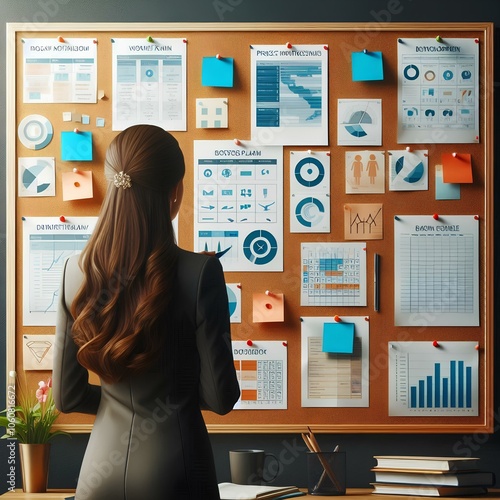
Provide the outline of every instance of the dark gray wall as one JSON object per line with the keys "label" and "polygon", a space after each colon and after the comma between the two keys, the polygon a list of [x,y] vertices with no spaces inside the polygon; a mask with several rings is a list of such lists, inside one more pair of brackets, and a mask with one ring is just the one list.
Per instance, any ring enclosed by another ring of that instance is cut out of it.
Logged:
{"label": "dark gray wall", "polygon": [[[4,22],[42,23],[51,22],[357,22],[459,22],[488,21],[500,26],[500,2],[496,0],[474,0],[467,4],[453,0],[310,0],[303,2],[296,0],[71,0],[0,0],[0,19]],[[500,439],[498,433],[491,435],[479,433],[467,435],[330,435],[318,436],[324,450],[331,449],[338,443],[348,452],[348,487],[367,487],[373,479],[370,469],[373,465],[373,454],[431,454],[469,456],[480,456],[482,469],[494,471],[500,479]],[[306,485],[306,459],[300,435],[211,435],[220,481],[229,481],[228,449],[239,447],[262,448],[277,455],[281,463],[281,472],[274,484],[289,484]],[[74,487],[87,441],[88,435],[73,435],[71,439],[61,438],[54,443],[51,458],[50,487]],[[5,207],[3,200],[0,204],[0,261],[0,338],[5,339]],[[0,84],[0,185],[5,186],[5,83],[2,77]],[[3,443],[0,447],[0,493],[7,489],[5,472],[7,465],[7,451]],[[5,67],[5,24],[0,25],[0,59]],[[0,401],[5,401],[5,369],[0,370]],[[0,367],[5,359],[5,344],[3,339],[0,343]],[[495,69],[495,87],[500,86],[499,64]],[[499,398],[496,396],[495,425],[499,426],[500,418],[496,417]],[[372,387],[371,399],[378,395]]]}

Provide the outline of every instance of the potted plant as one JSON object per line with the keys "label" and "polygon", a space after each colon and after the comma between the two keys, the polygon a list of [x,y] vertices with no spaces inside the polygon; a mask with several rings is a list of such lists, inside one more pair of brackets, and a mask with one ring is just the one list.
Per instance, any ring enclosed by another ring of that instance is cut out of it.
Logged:
{"label": "potted plant", "polygon": [[50,378],[45,381],[39,381],[37,390],[22,389],[16,402],[14,386],[8,388],[8,408],[0,413],[0,426],[5,427],[6,431],[1,439],[18,440],[23,482],[23,491],[33,493],[46,491],[47,486],[50,446],[51,441],[57,435],[68,433],[58,430],[53,430],[53,425],[59,416],[59,412],[56,408],[52,393],[52,382]]}

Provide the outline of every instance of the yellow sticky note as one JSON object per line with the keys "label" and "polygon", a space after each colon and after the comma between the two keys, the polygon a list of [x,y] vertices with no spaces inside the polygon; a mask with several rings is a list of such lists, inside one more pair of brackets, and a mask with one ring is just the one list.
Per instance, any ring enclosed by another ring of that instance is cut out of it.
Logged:
{"label": "yellow sticky note", "polygon": [[62,179],[63,201],[92,198],[93,196],[92,171],[79,171],[75,172],[66,172],[62,174]]}
{"label": "yellow sticky note", "polygon": [[284,322],[284,294],[279,294],[253,293],[253,323],[272,322]]}

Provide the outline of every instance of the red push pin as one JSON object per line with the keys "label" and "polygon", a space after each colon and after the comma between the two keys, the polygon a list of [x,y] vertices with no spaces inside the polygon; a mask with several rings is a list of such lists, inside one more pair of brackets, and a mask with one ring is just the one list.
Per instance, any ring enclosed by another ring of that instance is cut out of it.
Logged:
{"label": "red push pin", "polygon": [[239,139],[235,138],[234,141],[235,144],[239,146],[240,144],[241,146],[241,141]]}
{"label": "red push pin", "polygon": [[78,173],[79,172],[77,167],[74,167],[72,171],[74,172],[72,173]]}
{"label": "red push pin", "polygon": [[439,347],[439,344],[437,340],[434,340],[432,344],[434,347]]}
{"label": "red push pin", "polygon": [[331,153],[329,152],[326,153],[327,156],[331,156]]}
{"label": "red push pin", "polygon": [[292,44],[289,42],[287,42],[286,45],[287,48],[290,49],[292,48]]}
{"label": "red push pin", "polygon": [[435,213],[435,215],[434,213],[432,217],[436,220],[439,220],[439,215]]}
{"label": "red push pin", "polygon": [[334,317],[334,321],[339,322],[341,322],[342,321],[340,317],[341,316],[335,315]]}
{"label": "red push pin", "polygon": [[329,46],[328,45],[324,45],[324,50],[329,50]]}
{"label": "red push pin", "polygon": [[60,222],[64,222],[62,223],[66,222],[66,219],[62,214],[59,218]]}
{"label": "red push pin", "polygon": [[475,40],[474,40],[477,45],[479,42],[479,38],[475,38]]}
{"label": "red push pin", "polygon": [[265,295],[273,297],[271,296],[274,296],[274,294],[268,290],[266,290],[265,293]]}
{"label": "red push pin", "polygon": [[250,347],[253,346],[253,341],[249,339],[248,339],[246,343],[248,347],[249,345]]}
{"label": "red push pin", "polygon": [[286,341],[283,341],[282,344],[284,347],[288,347],[286,346],[288,345]]}
{"label": "red push pin", "polygon": [[64,38],[61,36],[58,37],[58,42],[63,43],[65,42]]}
{"label": "red push pin", "polygon": [[78,128],[74,128],[74,133],[79,133],[79,129]]}
{"label": "red push pin", "polygon": [[452,157],[456,158],[458,155],[456,152],[453,152],[452,155]]}
{"label": "red push pin", "polygon": [[479,344],[476,344],[475,347],[476,350],[479,350],[480,348]]}
{"label": "red push pin", "polygon": [[183,43],[187,43],[187,38],[183,38]]}
{"label": "red push pin", "polygon": [[215,58],[216,56],[216,59],[221,59],[221,58],[220,54],[216,54]]}
{"label": "red push pin", "polygon": [[364,317],[365,321],[369,322],[369,318],[370,317],[366,316]]}
{"label": "red push pin", "polygon": [[238,284],[236,285],[238,289],[241,289],[242,287],[242,285],[240,284]]}

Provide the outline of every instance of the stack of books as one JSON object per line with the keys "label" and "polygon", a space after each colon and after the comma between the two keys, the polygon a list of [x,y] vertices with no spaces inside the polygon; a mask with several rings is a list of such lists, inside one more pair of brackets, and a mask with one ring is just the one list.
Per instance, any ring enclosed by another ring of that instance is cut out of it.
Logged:
{"label": "stack of books", "polygon": [[374,494],[384,494],[430,496],[458,496],[487,494],[487,488],[494,485],[496,476],[491,472],[481,471],[478,466],[479,458],[447,457],[403,456],[375,456],[377,463],[372,470],[375,474],[375,481],[372,485]]}

